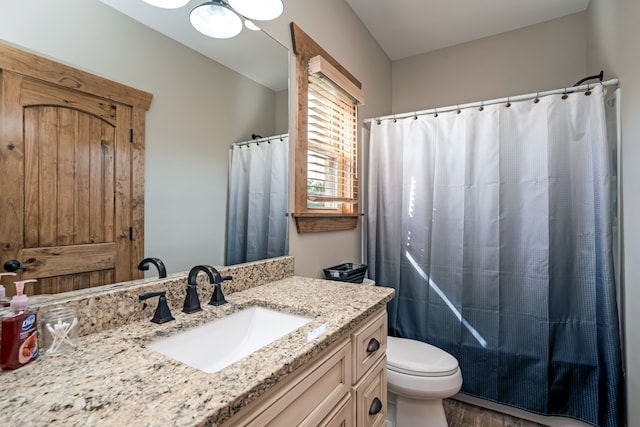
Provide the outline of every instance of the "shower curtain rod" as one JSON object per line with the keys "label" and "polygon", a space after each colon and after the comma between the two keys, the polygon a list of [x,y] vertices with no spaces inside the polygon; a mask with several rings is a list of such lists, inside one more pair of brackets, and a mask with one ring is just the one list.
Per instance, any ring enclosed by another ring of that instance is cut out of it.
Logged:
{"label": "shower curtain rod", "polygon": [[408,113],[404,113],[372,118],[364,119],[363,124],[369,124],[373,122],[379,122],[383,120],[394,120],[431,114],[437,114],[471,108],[479,108],[490,105],[535,99],[546,96],[558,94],[570,94],[574,92],[587,91],[599,85],[605,86],[615,86],[619,83],[618,79],[612,79],[602,82],[586,84],[579,86],[574,86],[566,88],[546,91],[496,99],[457,105],[440,108],[436,108]]}
{"label": "shower curtain rod", "polygon": [[254,143],[269,142],[273,140],[277,140],[278,139],[282,141],[284,137],[288,137],[288,135],[286,132],[285,134],[277,135],[266,137],[259,138],[248,141],[244,141],[238,142],[231,144],[231,148],[233,148],[233,146],[241,146],[248,145]]}

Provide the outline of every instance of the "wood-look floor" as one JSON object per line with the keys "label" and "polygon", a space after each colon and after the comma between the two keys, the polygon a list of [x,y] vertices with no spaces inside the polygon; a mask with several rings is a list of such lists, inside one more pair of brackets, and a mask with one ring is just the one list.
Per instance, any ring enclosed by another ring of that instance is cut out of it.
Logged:
{"label": "wood-look floor", "polygon": [[452,399],[443,400],[446,417],[450,427],[543,427],[543,425],[514,417],[484,408],[462,402]]}

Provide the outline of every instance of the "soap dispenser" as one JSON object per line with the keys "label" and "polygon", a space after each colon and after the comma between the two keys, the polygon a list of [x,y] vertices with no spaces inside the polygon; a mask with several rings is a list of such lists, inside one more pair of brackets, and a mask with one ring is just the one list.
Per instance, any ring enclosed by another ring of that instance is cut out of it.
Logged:
{"label": "soap dispenser", "polygon": [[10,272],[8,273],[0,273],[0,309],[5,308],[10,306],[10,302],[8,298],[6,296],[6,290],[4,286],[2,285],[1,281],[1,277],[4,276],[16,276],[16,273]]}
{"label": "soap dispenser", "polygon": [[11,370],[16,369],[29,363],[37,357],[39,353],[37,337],[37,329],[36,314],[29,309],[29,301],[27,296],[23,292],[25,283],[37,282],[33,279],[15,282],[17,294],[11,299],[10,306],[10,313],[2,318],[2,328],[0,344],[0,368],[3,370]]}

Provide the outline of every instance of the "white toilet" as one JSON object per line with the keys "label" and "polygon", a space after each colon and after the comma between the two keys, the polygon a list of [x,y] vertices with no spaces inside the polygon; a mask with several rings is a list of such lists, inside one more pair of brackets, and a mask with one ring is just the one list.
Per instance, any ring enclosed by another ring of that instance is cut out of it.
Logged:
{"label": "white toilet", "polygon": [[387,383],[390,403],[395,402],[395,411],[390,411],[389,416],[395,412],[395,423],[391,420],[394,427],[418,427],[422,426],[437,427],[448,427],[443,407],[442,400],[456,394],[462,386],[462,376],[456,358],[443,350],[423,342],[404,338],[388,337],[387,346]]}
{"label": "white toilet", "polygon": [[[389,336],[387,342],[387,382],[389,410],[388,415],[390,427],[449,427],[444,412],[442,400],[458,393],[462,385],[462,377],[457,359],[443,350],[423,342],[414,340]],[[364,278],[363,285],[374,286],[376,281]]]}

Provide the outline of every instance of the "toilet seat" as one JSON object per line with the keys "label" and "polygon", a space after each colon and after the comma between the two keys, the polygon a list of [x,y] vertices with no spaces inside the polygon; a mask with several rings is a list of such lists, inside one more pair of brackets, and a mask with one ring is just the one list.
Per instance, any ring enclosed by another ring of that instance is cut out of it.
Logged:
{"label": "toilet seat", "polygon": [[443,377],[453,375],[459,372],[458,362],[455,357],[436,347],[423,342],[409,339],[393,337],[389,336],[387,343],[387,368],[392,371],[403,374],[420,377]]}

